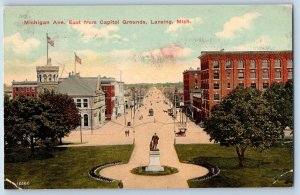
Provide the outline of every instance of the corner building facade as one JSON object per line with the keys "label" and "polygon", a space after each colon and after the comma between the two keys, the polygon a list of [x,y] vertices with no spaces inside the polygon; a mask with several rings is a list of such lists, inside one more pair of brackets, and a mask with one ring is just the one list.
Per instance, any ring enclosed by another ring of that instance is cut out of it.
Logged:
{"label": "corner building facade", "polygon": [[259,90],[263,91],[270,87],[274,83],[284,83],[293,78],[293,55],[292,51],[245,51],[241,52],[219,51],[203,51],[199,57],[201,65],[201,88],[203,92],[203,96],[200,110],[204,118],[209,114],[212,107],[233,90],[238,87],[247,88],[247,87],[259,89]]}

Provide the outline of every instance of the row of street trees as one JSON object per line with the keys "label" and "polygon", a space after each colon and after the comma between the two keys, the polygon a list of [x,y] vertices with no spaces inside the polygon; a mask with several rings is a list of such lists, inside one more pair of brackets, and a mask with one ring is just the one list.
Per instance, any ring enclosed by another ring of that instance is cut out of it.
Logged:
{"label": "row of street trees", "polygon": [[293,130],[293,85],[292,81],[288,81],[286,84],[279,83],[273,84],[268,90],[263,93],[259,90],[250,88],[242,89],[238,88],[233,91],[218,104],[213,108],[209,117],[204,123],[205,129],[204,129],[210,136],[211,141],[213,140],[223,146],[235,146],[240,168],[244,166],[245,151],[248,147],[259,148],[262,150],[269,148],[277,141],[283,138],[284,134],[283,130],[288,126]]}
{"label": "row of street trees", "polygon": [[35,147],[44,145],[49,146],[56,146],[60,140],[61,143],[61,138],[67,135],[71,129],[75,128],[80,125],[80,116],[73,99],[66,95],[47,92],[40,95],[40,98],[21,97],[11,100],[7,97],[5,97],[4,104],[4,132],[5,148],[27,147],[31,147],[31,156],[34,156]]}

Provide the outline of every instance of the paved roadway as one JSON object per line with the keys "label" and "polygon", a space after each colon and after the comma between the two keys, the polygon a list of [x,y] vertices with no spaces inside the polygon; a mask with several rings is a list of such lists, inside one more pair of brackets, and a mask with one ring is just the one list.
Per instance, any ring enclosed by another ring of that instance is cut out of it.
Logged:
{"label": "paved roadway", "polygon": [[[106,145],[129,144],[134,142],[135,146],[131,157],[129,163],[122,165],[105,168],[101,171],[101,175],[111,178],[122,180],[125,188],[188,188],[187,180],[191,178],[200,176],[205,174],[208,172],[206,168],[200,167],[195,165],[180,163],[174,147],[174,141],[176,138],[176,143],[190,144],[191,143],[210,143],[209,138],[203,130],[192,122],[188,121],[186,137],[175,137],[174,132],[174,119],[162,110],[166,110],[171,107],[164,103],[165,98],[161,92],[161,91],[156,88],[151,88],[148,94],[148,98],[144,98],[144,106],[140,107],[136,112],[134,123],[134,129],[130,129],[130,136],[125,136],[126,127],[124,127],[125,121],[124,116],[120,117],[109,122],[98,130],[91,131],[87,130],[83,131],[83,140],[84,144],[76,145],[77,144],[71,146],[96,145]],[[140,176],[129,173],[135,167],[148,165],[149,161],[149,146],[151,138],[155,132],[160,137],[158,147],[160,150],[160,156],[161,164],[177,168],[179,172],[175,174],[166,176]],[[80,142],[80,136],[79,131],[73,131],[70,136],[64,139],[64,142]],[[131,116],[130,109],[127,109],[126,121],[131,121]],[[148,109],[153,108],[154,112],[154,116],[148,116]],[[179,124],[175,124],[175,130],[178,131]],[[139,120],[139,116],[143,116],[143,120]],[[177,119],[179,121],[179,114]]]}

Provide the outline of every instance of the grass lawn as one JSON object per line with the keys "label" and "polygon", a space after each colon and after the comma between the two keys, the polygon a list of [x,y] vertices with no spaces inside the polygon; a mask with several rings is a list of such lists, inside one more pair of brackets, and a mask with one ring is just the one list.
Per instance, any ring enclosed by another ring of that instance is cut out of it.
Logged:
{"label": "grass lawn", "polygon": [[[133,145],[120,145],[118,146],[96,146],[55,148],[54,157],[38,160],[25,160],[23,163],[21,159],[14,160],[18,162],[5,162],[4,166],[5,170],[5,177],[14,182],[29,182],[29,185],[20,186],[25,189],[45,189],[78,188],[118,188],[117,182],[110,183],[106,183],[94,180],[88,176],[88,171],[94,166],[119,160],[124,163],[128,162],[133,149]],[[5,182],[5,188],[8,189],[13,187],[7,182]],[[12,157],[8,155],[17,155],[15,154],[8,154],[5,160]],[[24,154],[26,154],[26,150]]]}
{"label": "grass lawn", "polygon": [[188,181],[190,188],[215,187],[287,187],[292,186],[293,176],[292,172],[279,179],[274,185],[272,184],[279,175],[293,168],[293,150],[291,146],[278,146],[263,152],[256,149],[248,148],[245,154],[245,168],[239,168],[238,163],[237,155],[234,147],[226,147],[215,144],[192,144],[188,145],[177,145],[175,146],[180,162],[188,162],[192,161],[198,164],[208,163],[219,167],[221,171],[219,175],[204,181]]}

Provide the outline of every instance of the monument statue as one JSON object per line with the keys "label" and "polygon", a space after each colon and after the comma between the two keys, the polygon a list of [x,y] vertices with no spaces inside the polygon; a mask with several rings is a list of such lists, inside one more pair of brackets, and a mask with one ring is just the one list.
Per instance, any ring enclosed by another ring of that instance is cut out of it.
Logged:
{"label": "monument statue", "polygon": [[152,136],[152,138],[150,144],[150,151],[157,151],[160,149],[157,149],[157,146],[159,138],[156,133]]}
{"label": "monument statue", "polygon": [[157,147],[159,138],[156,133],[152,136],[152,138],[150,143],[149,160],[149,164],[145,169],[145,171],[156,172],[160,171],[164,171],[164,167],[161,165],[160,160],[160,152],[158,148]]}

